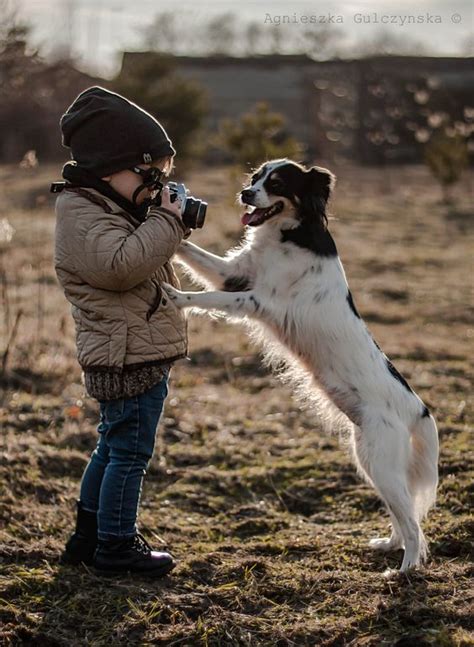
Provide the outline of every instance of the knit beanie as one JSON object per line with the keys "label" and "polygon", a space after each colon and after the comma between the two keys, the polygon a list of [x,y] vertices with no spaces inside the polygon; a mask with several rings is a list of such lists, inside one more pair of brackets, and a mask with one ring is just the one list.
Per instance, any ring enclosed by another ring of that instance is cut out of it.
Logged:
{"label": "knit beanie", "polygon": [[103,177],[141,163],[150,163],[154,160],[167,156],[173,156],[176,152],[162,125],[150,114],[122,96],[98,86],[85,89],[74,101],[61,118],[60,123],[63,145],[71,149],[71,156],[79,166],[93,173],[99,177]]}

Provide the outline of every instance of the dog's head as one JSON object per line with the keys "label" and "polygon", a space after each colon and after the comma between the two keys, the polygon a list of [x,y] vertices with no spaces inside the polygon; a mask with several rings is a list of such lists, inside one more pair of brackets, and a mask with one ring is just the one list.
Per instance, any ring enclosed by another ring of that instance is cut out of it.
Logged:
{"label": "dog's head", "polygon": [[313,219],[325,227],[327,223],[326,206],[336,179],[332,173],[325,169],[315,166],[308,169],[297,163],[287,159],[268,161],[251,174],[249,184],[240,192],[240,202],[248,207],[241,220],[243,224],[254,227],[259,226],[268,221],[277,222],[279,226],[286,228],[296,227],[302,220]]}

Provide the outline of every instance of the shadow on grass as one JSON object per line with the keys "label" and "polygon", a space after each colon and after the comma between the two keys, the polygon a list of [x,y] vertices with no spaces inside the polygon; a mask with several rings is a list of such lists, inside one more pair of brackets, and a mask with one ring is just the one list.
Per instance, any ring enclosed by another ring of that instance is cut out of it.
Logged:
{"label": "shadow on grass", "polygon": [[343,630],[335,634],[333,638],[324,643],[324,645],[389,645],[393,647],[419,647],[432,646],[441,647],[455,644],[451,638],[452,631],[459,621],[459,614],[444,604],[442,599],[432,597],[429,583],[424,575],[418,574],[403,575],[399,574],[393,582],[387,582],[387,595],[380,597],[373,611],[354,623],[349,630]]}
{"label": "shadow on grass", "polygon": [[[170,587],[170,578],[155,580],[133,577],[109,577],[96,574],[93,569],[84,566],[72,567],[53,564],[58,559],[44,560],[36,568],[30,564],[38,562],[37,556],[31,560],[27,558],[14,571],[11,585],[4,589],[0,603],[1,639],[4,645],[40,645],[49,647],[88,643],[93,639],[94,644],[113,645],[142,644],[142,639],[150,620],[167,622],[165,615],[169,610],[159,603],[160,593]],[[15,599],[15,604],[5,602]]]}

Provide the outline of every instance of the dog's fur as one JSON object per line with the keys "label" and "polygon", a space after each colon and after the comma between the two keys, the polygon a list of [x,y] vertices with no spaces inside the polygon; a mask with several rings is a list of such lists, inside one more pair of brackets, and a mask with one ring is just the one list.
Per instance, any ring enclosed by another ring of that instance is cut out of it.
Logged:
{"label": "dog's fur", "polygon": [[242,222],[249,225],[245,243],[222,258],[184,241],[177,255],[194,278],[213,291],[182,292],[166,286],[169,296],[178,306],[220,311],[233,318],[242,319],[258,332],[271,361],[284,362],[300,386],[302,382],[318,405],[320,413],[336,410],[343,413],[349,426],[354,459],[359,471],[375,489],[384,502],[391,518],[391,537],[371,539],[370,545],[379,550],[405,549],[401,571],[416,566],[426,558],[427,548],[420,522],[435,501],[438,476],[438,437],[435,421],[424,404],[376,344],[356,309],[335,244],[327,226],[326,205],[335,180],[330,172],[317,166],[308,170],[297,163],[284,159],[267,162],[253,174],[250,185],[241,191],[241,202],[258,208],[243,215]]}

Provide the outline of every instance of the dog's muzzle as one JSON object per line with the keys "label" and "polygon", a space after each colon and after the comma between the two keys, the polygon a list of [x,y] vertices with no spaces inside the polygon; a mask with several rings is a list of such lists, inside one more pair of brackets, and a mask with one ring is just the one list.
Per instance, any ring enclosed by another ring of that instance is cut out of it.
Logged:
{"label": "dog's muzzle", "polygon": [[244,189],[241,193],[241,203],[248,205],[248,208],[241,218],[242,225],[255,226],[261,225],[261,224],[270,218],[281,213],[284,207],[284,203],[280,200],[276,202],[268,207],[257,207],[253,204],[255,197],[255,191],[248,189]]}

